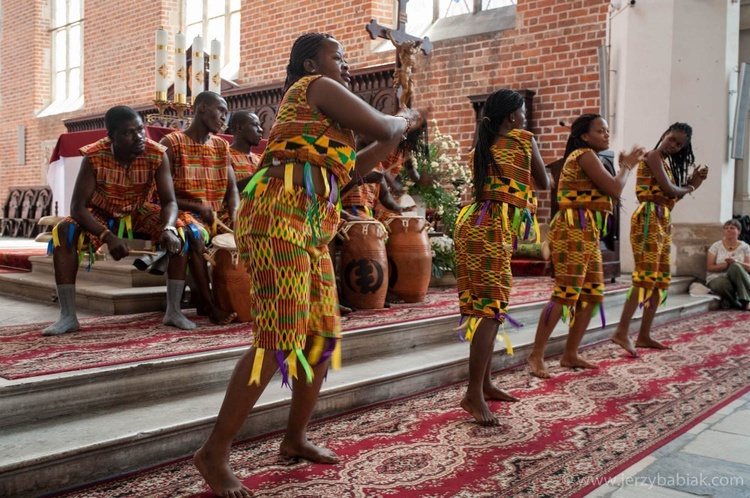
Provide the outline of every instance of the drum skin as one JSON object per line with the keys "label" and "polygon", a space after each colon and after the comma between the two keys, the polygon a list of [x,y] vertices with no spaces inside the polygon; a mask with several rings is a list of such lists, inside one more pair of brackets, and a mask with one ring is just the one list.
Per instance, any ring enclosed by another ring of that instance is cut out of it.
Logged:
{"label": "drum skin", "polygon": [[250,303],[251,287],[251,280],[244,266],[238,263],[236,246],[225,244],[220,247],[215,243],[215,251],[213,255],[212,276],[212,286],[215,303],[223,311],[236,312],[237,316],[234,321],[243,323],[251,321],[251,307]]}
{"label": "drum skin", "polygon": [[424,301],[428,290],[431,274],[432,256],[427,230],[429,226],[423,217],[409,217],[401,216],[390,218],[387,226],[389,233],[387,246],[387,251],[389,266],[389,290],[406,303],[416,303]]}
{"label": "drum skin", "polygon": [[358,221],[347,223],[340,232],[344,241],[341,253],[341,288],[342,296],[346,303],[358,309],[380,309],[384,307],[388,286],[388,264],[385,243],[386,232],[382,224],[376,221]]}

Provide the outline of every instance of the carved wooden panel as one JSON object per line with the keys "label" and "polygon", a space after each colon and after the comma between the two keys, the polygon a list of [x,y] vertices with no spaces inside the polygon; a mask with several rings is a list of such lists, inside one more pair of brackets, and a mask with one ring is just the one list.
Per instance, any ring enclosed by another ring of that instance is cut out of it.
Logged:
{"label": "carved wooden panel", "polygon": [[[397,110],[397,99],[393,87],[393,73],[396,65],[394,63],[352,71],[352,91],[369,104],[380,111],[389,114],[394,114]],[[234,88],[222,92],[222,97],[226,99],[230,113],[236,110],[250,110],[258,115],[266,138],[270,131],[282,93],[283,82],[252,87]],[[71,132],[105,128],[104,121],[104,113],[85,116],[64,120],[67,130]],[[155,114],[158,110],[152,105],[131,105],[145,121],[148,114]],[[166,113],[172,115],[177,115],[171,108]]]}

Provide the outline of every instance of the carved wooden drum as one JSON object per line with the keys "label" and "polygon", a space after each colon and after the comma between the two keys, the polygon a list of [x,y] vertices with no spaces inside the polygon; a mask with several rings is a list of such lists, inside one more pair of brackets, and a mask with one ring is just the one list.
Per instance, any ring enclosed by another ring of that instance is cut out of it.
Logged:
{"label": "carved wooden drum", "polygon": [[427,230],[430,226],[423,217],[413,216],[397,216],[386,221],[389,234],[387,250],[389,266],[389,290],[405,302],[410,303],[423,302],[426,296],[431,276],[432,256]]}
{"label": "carved wooden drum", "polygon": [[342,296],[346,303],[359,309],[380,309],[384,307],[386,295],[388,288],[388,264],[385,244],[386,232],[381,222],[374,221],[357,221],[349,222],[340,230],[339,235],[344,241],[341,253],[341,271],[340,275]]}

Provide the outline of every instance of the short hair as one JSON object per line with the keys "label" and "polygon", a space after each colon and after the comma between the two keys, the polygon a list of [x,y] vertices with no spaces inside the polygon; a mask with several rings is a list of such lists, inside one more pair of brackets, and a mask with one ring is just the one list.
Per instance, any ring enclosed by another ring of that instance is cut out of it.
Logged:
{"label": "short hair", "polygon": [[251,111],[247,110],[238,110],[233,112],[230,118],[227,128],[227,132],[234,134],[234,132],[239,125],[244,124],[248,122],[251,116],[258,116]]}
{"label": "short hair", "polygon": [[116,106],[111,108],[106,112],[104,120],[107,132],[110,136],[119,129],[123,122],[141,118],[139,115],[133,108],[126,106]]}
{"label": "short hair", "polygon": [[193,104],[193,108],[196,109],[202,104],[209,104],[223,100],[224,100],[220,95],[214,92],[210,91],[203,91],[197,95],[195,99]]}
{"label": "short hair", "polygon": [[728,226],[733,226],[737,228],[738,230],[742,231],[742,225],[739,220],[733,218],[729,220],[724,223],[723,228],[727,227]]}

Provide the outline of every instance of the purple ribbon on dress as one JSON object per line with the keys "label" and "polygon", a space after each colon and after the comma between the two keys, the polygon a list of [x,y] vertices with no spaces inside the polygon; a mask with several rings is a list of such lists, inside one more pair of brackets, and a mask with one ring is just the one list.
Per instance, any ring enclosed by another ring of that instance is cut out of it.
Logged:
{"label": "purple ribbon on dress", "polygon": [[545,326],[548,322],[549,317],[554,304],[552,300],[551,299],[546,307],[544,322],[545,324]]}
{"label": "purple ribbon on dress", "polygon": [[580,224],[580,228],[585,230],[586,228],[586,221],[584,211],[583,209],[579,209],[579,216]]}
{"label": "purple ribbon on dress", "polygon": [[275,354],[276,358],[282,377],[282,387],[287,387],[291,389],[288,367],[285,361],[284,354],[282,350],[276,350]]}
{"label": "purple ribbon on dress", "polygon": [[603,330],[606,326],[606,322],[604,310],[604,303],[600,303],[599,305],[599,309],[602,326],[602,328]]}
{"label": "purple ribbon on dress", "polygon": [[484,204],[476,223],[476,227],[480,225],[488,209],[490,202],[488,199]]}

